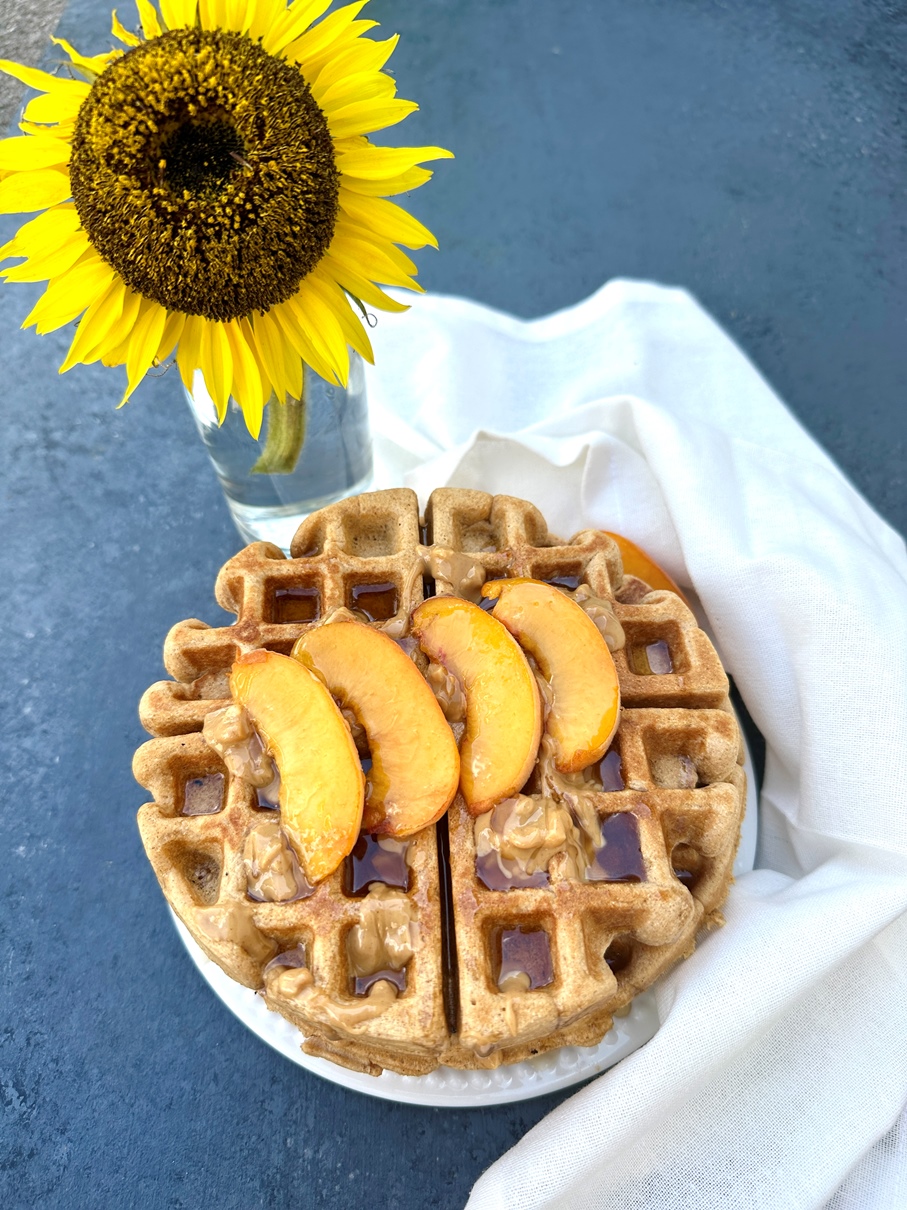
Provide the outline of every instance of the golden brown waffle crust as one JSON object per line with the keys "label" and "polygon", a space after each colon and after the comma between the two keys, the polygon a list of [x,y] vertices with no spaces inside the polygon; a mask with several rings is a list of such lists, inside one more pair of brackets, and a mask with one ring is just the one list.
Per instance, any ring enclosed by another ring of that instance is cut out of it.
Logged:
{"label": "golden brown waffle crust", "polygon": [[[136,752],[133,772],[154,799],[138,811],[141,838],[166,898],[202,950],[233,979],[264,994],[269,1006],[300,1027],[306,1051],[359,1071],[422,1075],[439,1065],[488,1069],[561,1046],[597,1044],[632,998],[694,949],[698,930],[716,923],[729,889],[745,799],[742,740],[728,700],[728,681],[712,645],[685,604],[672,592],[650,592],[624,576],[619,549],[608,535],[590,528],[564,542],[550,535],[541,513],[525,500],[448,487],[433,492],[422,521],[415,493],[401,488],[344,500],[308,518],[296,532],[289,560],[271,543],[253,543],[227,562],[215,582],[215,600],[237,620],[217,628],[193,618],[173,626],[163,648],[168,679],[152,685],[141,698],[140,718],[153,738]],[[264,967],[276,954],[302,944],[317,987],[338,1004],[352,1003],[345,937],[359,918],[360,900],[345,894],[342,870],[321,883],[311,897],[290,903],[259,903],[248,898],[243,853],[246,836],[261,816],[251,788],[230,775],[201,733],[206,715],[229,702],[228,672],[237,657],[260,648],[288,654],[297,638],[336,608],[356,608],[364,588],[384,595],[396,632],[407,634],[411,612],[429,592],[457,594],[459,586],[440,577],[432,584],[424,561],[425,547],[465,553],[492,579],[513,576],[588,585],[610,603],[626,634],[626,647],[614,653],[623,707],[616,739],[626,788],[595,796],[600,815],[628,812],[636,817],[646,875],[642,883],[553,881],[549,887],[490,892],[476,876],[473,821],[459,795],[439,828],[449,834],[450,894],[446,907],[456,941],[456,980],[443,962],[444,886],[434,826],[410,838],[410,888],[420,943],[406,969],[406,991],[379,1016],[345,1028],[310,1001],[285,1000],[265,993]],[[503,928],[543,930],[548,936],[555,976],[549,986],[505,998],[494,983],[495,946]],[[214,774],[224,777],[223,809],[207,816],[181,813],[186,782]],[[631,653],[658,641],[670,648],[672,672],[643,676]],[[665,786],[664,764],[680,755],[695,765],[696,786]],[[312,615],[288,619],[281,608],[289,593]],[[678,863],[691,875],[684,886],[673,873]],[[623,956],[619,965],[605,958],[617,946]]]}

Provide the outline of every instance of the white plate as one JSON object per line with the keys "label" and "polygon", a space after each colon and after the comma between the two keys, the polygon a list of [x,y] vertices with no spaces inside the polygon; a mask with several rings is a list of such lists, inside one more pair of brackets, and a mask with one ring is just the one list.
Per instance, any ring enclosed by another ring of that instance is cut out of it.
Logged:
{"label": "white plate", "polygon": [[[173,921],[193,961],[216,995],[253,1033],[296,1064],[335,1083],[383,1099],[434,1107],[482,1107],[527,1099],[561,1090],[601,1073],[652,1039],[659,1026],[653,994],[647,992],[635,997],[627,1017],[615,1018],[613,1027],[595,1048],[564,1047],[521,1063],[486,1071],[465,1072],[443,1066],[424,1076],[404,1076],[385,1070],[379,1078],[355,1072],[304,1053],[300,1048],[300,1033],[278,1013],[271,1012],[257,993],[234,982],[206,956],[174,913]],[[747,798],[740,843],[734,869],[735,876],[753,869],[757,834],[757,803],[753,765],[748,746],[746,752]]]}

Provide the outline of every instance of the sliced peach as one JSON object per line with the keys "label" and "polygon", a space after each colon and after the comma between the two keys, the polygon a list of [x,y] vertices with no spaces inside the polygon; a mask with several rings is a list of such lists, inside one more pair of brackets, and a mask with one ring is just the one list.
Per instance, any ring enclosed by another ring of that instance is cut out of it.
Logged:
{"label": "sliced peach", "polygon": [[273,756],[280,774],[279,806],[282,825],[297,853],[309,882],[317,883],[334,871],[354,846],[360,830],[364,798],[364,780],[358,755],[349,730],[339,710],[322,681],[299,662],[281,654],[259,650],[240,658],[233,666],[229,680],[234,700],[248,710],[267,750]]}
{"label": "sliced peach", "polygon": [[434,597],[424,602],[413,612],[413,631],[425,653],[452,674],[462,685],[466,701],[465,731],[460,745],[460,789],[471,813],[477,816],[521,789],[533,768],[541,735],[541,703],[535,677],[517,643],[502,625],[478,606],[456,597]]}
{"label": "sliced peach", "polygon": [[546,729],[555,742],[555,766],[563,773],[579,771],[603,756],[616,730],[619,721],[620,703],[618,679],[611,653],[594,622],[575,601],[550,584],[528,579],[494,580],[483,587],[483,597],[497,600],[494,615],[533,657],[552,688],[553,699],[546,722]]}
{"label": "sliced peach", "polygon": [[398,837],[407,836],[440,819],[455,796],[459,780],[460,757],[454,737],[432,691],[412,661],[396,643],[384,633],[352,620],[309,629],[294,645],[292,656],[321,676],[333,697],[345,708],[350,709],[366,732],[373,765],[367,776],[363,830]]}
{"label": "sliced peach", "polygon": [[653,589],[667,590],[673,592],[686,602],[683,592],[668,574],[637,545],[625,537],[616,533],[604,531],[619,547],[625,573],[635,576],[644,581]]}

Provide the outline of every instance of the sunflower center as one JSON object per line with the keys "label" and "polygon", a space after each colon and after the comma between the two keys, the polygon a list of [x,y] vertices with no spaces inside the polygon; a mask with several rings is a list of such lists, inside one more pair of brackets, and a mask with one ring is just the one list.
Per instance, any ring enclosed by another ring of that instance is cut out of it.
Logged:
{"label": "sunflower center", "polygon": [[95,82],[77,117],[70,167],[73,198],[82,223],[94,247],[133,290],[171,310],[223,321],[266,310],[292,296],[330,246],[338,209],[339,175],[328,125],[298,67],[269,54],[243,34],[181,28],[146,42],[112,63]]}
{"label": "sunflower center", "polygon": [[172,193],[180,196],[185,192],[194,197],[206,196],[214,198],[220,195],[243,160],[244,145],[236,130],[226,121],[215,120],[203,123],[189,122],[177,129],[162,145],[161,156],[165,164],[164,181]]}

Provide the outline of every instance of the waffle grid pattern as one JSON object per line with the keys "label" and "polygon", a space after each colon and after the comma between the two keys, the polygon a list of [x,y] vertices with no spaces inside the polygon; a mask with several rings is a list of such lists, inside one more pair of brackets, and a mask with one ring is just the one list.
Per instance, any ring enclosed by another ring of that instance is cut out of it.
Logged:
{"label": "waffle grid pattern", "polygon": [[[135,773],[154,799],[138,813],[143,842],[170,904],[211,959],[246,987],[262,988],[264,967],[274,955],[301,943],[317,986],[339,1003],[352,1003],[345,937],[359,917],[359,901],[345,894],[340,870],[307,897],[290,903],[255,903],[247,897],[243,853],[248,831],[270,814],[256,805],[255,792],[231,777],[200,734],[206,714],[229,701],[228,673],[237,656],[262,647],[288,654],[297,638],[335,608],[368,609],[367,620],[401,638],[425,592],[460,594],[461,585],[426,571],[425,548],[466,554],[490,579],[516,575],[590,587],[597,596],[611,600],[627,637],[627,649],[614,653],[625,708],[617,737],[627,789],[594,797],[601,815],[630,810],[637,816],[646,880],[640,883],[555,883],[548,888],[490,892],[476,879],[473,823],[458,795],[448,816],[459,988],[459,1036],[448,1033],[443,1004],[441,888],[434,828],[411,837],[408,855],[420,943],[406,970],[406,991],[378,1017],[342,1030],[313,1004],[267,999],[306,1034],[305,1050],[359,1070],[423,1074],[441,1062],[460,1067],[491,1067],[562,1045],[593,1045],[611,1025],[611,1015],[694,945],[696,929],[716,914],[727,892],[744,799],[738,731],[727,701],[727,680],[710,643],[685,605],[671,593],[641,594],[622,574],[619,550],[606,534],[585,530],[568,543],[552,538],[534,506],[514,498],[446,488],[433,493],[421,530],[416,497],[403,489],[349,499],[311,516],[296,533],[289,560],[270,543],[253,543],[227,563],[216,580],[215,598],[237,621],[216,629],[194,619],[175,625],[165,641],[165,666],[172,679],[154,684],[141,699],[140,718],[153,737],[136,755]],[[542,928],[549,938],[554,974],[549,986],[514,996],[501,994],[495,983],[495,947],[501,928]],[[223,810],[211,815],[182,815],[182,794],[187,781],[212,774],[224,776]],[[632,653],[654,643],[667,644],[673,669],[666,675],[641,675]],[[698,785],[685,789],[666,786],[660,758],[679,756],[695,764]],[[680,854],[693,894],[672,873],[672,854]],[[624,957],[614,973],[604,957],[616,939]]]}

